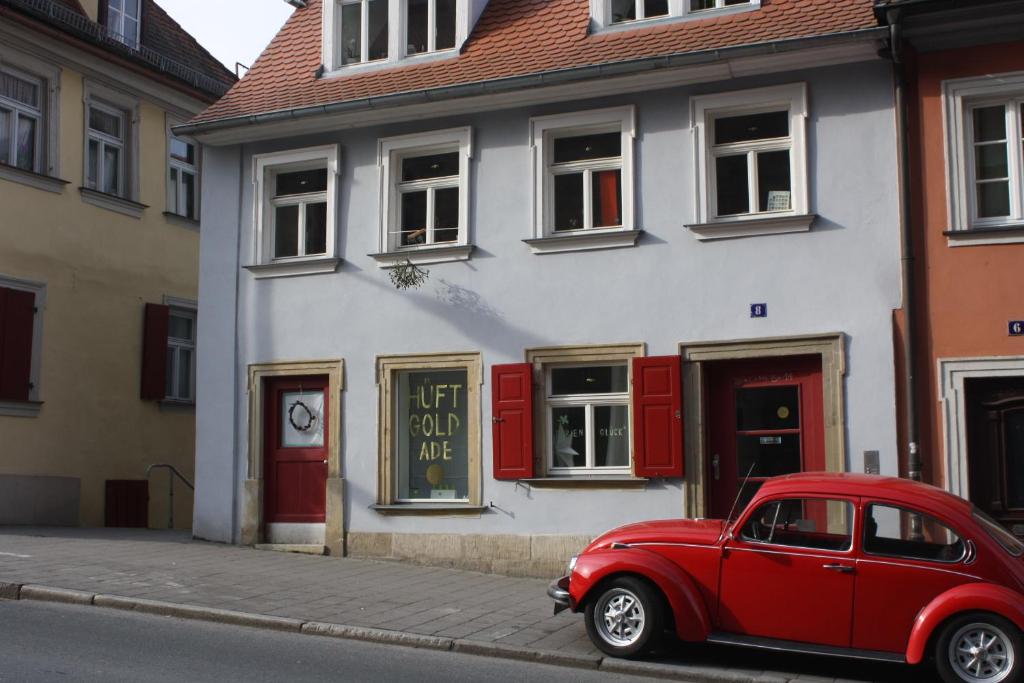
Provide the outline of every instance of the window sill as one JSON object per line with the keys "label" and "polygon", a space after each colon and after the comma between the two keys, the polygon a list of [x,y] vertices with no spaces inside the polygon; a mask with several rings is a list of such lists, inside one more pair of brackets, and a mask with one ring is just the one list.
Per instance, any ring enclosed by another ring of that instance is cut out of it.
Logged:
{"label": "window sill", "polygon": [[0,416],[19,417],[37,417],[39,414],[43,405],[43,401],[20,401],[0,400]]}
{"label": "window sill", "polygon": [[686,225],[696,239],[703,241],[802,232],[809,232],[817,214],[803,214],[766,217],[755,217],[732,220],[693,224]]}
{"label": "window sill", "polygon": [[0,164],[0,178],[38,189],[58,194],[63,193],[65,186],[71,183],[68,181],[1,163]]}
{"label": "window sill", "polygon": [[200,229],[200,221],[193,219],[171,212],[164,211],[163,214],[167,222],[191,229],[198,230]]}
{"label": "window sill", "polygon": [[613,229],[609,230],[592,229],[561,235],[556,234],[538,238],[523,240],[530,247],[532,252],[536,254],[559,253],[614,248],[634,247],[643,230],[638,229],[634,230]]}
{"label": "window sill", "polygon": [[485,506],[451,503],[410,503],[402,504],[381,504],[371,505],[370,509],[384,515],[429,515],[448,516],[454,515],[463,516],[479,516],[489,508]]}
{"label": "window sill", "polygon": [[101,192],[85,187],[78,187],[84,202],[140,220],[145,209],[149,208],[148,205],[142,204],[122,197]]}
{"label": "window sill", "polygon": [[1004,226],[983,227],[958,230],[950,230],[943,233],[947,238],[947,243],[950,247],[1024,243],[1024,225],[1018,224],[1008,224]]}
{"label": "window sill", "polygon": [[194,412],[196,403],[193,401],[188,401],[169,399],[165,399],[157,402],[160,411],[181,412]]}
{"label": "window sill", "polygon": [[383,268],[394,267],[408,261],[415,265],[422,265],[469,260],[472,253],[475,248],[473,245],[460,245],[456,246],[430,246],[383,253],[369,254],[369,256],[377,261],[378,267]]}
{"label": "window sill", "polygon": [[558,489],[645,489],[650,479],[628,476],[558,476],[544,478],[522,479],[521,482],[533,488]]}
{"label": "window sill", "polygon": [[242,266],[252,273],[255,279],[263,279],[298,276],[332,273],[336,271],[341,259],[335,257],[287,261],[264,264],[257,264]]}

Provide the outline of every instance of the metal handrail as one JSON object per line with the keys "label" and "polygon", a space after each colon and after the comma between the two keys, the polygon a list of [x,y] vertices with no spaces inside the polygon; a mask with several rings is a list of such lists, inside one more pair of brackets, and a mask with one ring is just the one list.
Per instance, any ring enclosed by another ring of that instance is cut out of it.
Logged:
{"label": "metal handrail", "polygon": [[169,471],[168,480],[168,491],[169,495],[168,510],[168,529],[174,529],[174,480],[176,476],[179,479],[194,492],[194,485],[171,464],[160,463],[147,466],[146,475],[148,481],[150,474],[153,469],[166,469]]}

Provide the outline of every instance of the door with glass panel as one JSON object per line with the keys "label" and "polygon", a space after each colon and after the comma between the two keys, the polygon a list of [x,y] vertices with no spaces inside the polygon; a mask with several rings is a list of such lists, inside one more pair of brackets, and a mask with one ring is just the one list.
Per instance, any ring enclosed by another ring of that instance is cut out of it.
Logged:
{"label": "door with glass panel", "polygon": [[[326,507],[326,482],[328,470],[328,420],[329,410],[328,381],[325,376],[311,377],[291,377],[267,380],[265,395],[264,514],[267,541],[272,542],[316,542],[311,536],[317,536],[322,541]],[[320,525],[315,528],[298,528],[297,525]]]}
{"label": "door with glass panel", "polygon": [[970,378],[965,381],[968,439],[969,493],[971,501],[1019,536],[1024,536],[1024,377],[1003,377],[999,378]]}
{"label": "door with glass panel", "polygon": [[750,475],[736,509],[742,509],[766,478],[783,474],[824,469],[823,401],[820,356],[712,362],[706,365],[708,441],[706,468],[709,516],[724,519],[733,507],[743,481]]}

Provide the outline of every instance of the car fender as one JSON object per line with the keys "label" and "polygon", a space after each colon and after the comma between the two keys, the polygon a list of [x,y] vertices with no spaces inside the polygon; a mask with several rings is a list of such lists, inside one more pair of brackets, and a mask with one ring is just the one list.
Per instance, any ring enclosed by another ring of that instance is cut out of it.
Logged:
{"label": "car fender", "polygon": [[971,583],[955,587],[937,596],[918,614],[911,632],[907,650],[906,659],[909,664],[919,664],[928,654],[927,649],[929,641],[936,630],[949,618],[963,612],[985,611],[999,615],[1011,621],[1020,629],[1024,629],[1024,596],[1010,588],[990,583]]}
{"label": "car fender", "polygon": [[579,557],[570,581],[569,589],[574,610],[583,604],[590,590],[606,578],[618,574],[631,574],[643,577],[654,583],[666,597],[672,609],[677,635],[680,639],[688,641],[704,641],[712,629],[707,608],[696,585],[691,576],[676,564],[655,553],[640,548],[619,548],[589,551]]}

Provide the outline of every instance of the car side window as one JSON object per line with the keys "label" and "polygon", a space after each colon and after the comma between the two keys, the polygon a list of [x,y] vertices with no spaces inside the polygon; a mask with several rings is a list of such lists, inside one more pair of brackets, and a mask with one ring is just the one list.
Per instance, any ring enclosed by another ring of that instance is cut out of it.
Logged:
{"label": "car side window", "polygon": [[853,504],[847,501],[809,498],[795,498],[768,502],[759,507],[742,528],[741,538],[750,542],[816,549],[846,551],[852,547]]}
{"label": "car side window", "polygon": [[865,554],[941,562],[957,562],[964,557],[966,549],[964,541],[952,529],[930,516],[919,511],[883,504],[873,503],[866,507],[863,537],[863,547]]}

